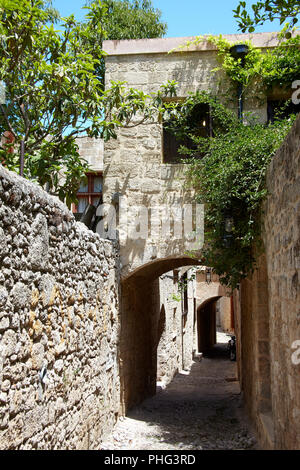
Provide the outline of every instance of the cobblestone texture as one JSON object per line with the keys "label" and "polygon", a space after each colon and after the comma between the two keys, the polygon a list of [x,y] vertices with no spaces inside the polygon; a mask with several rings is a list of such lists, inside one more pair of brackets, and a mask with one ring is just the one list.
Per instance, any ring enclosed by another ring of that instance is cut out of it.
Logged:
{"label": "cobblestone texture", "polygon": [[132,409],[126,417],[118,421],[111,436],[100,447],[104,450],[206,450],[218,449],[222,450],[231,449],[238,450],[258,448],[255,438],[242,405],[239,384],[236,380],[236,363],[229,360],[227,356],[226,346],[229,336],[223,333],[218,333],[218,344],[209,356],[203,357],[201,361],[194,361],[190,372],[181,371],[166,389],[158,389],[156,396],[146,400],[139,406]]}

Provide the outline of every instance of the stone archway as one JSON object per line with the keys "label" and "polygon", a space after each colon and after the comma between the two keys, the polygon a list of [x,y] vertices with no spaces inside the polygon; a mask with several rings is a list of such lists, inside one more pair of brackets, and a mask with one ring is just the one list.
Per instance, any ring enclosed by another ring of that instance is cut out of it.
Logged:
{"label": "stone archway", "polygon": [[159,277],[163,274],[180,267],[200,265],[200,261],[187,256],[170,257],[153,261],[138,268],[121,281],[121,313],[120,354],[121,394],[122,414],[126,414],[127,410],[134,405],[139,403],[147,397],[156,394],[157,358],[157,347],[161,332],[161,315]]}
{"label": "stone archway", "polygon": [[197,336],[196,340],[197,344],[198,352],[203,352],[211,348],[216,342],[216,302],[220,299],[227,300],[230,304],[229,291],[219,282],[219,278],[216,274],[212,274],[212,280],[208,285],[205,279],[205,272],[202,268],[197,274],[197,289],[196,293],[197,309]]}

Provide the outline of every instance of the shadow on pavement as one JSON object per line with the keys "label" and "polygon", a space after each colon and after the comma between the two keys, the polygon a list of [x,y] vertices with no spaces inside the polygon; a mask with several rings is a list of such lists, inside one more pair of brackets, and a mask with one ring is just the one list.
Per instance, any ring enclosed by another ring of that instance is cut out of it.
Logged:
{"label": "shadow on pavement", "polygon": [[[189,449],[193,450],[212,449],[250,449],[255,445],[255,440],[249,429],[249,423],[244,412],[239,385],[236,379],[236,362],[230,361],[226,342],[217,344],[203,355],[202,360],[194,362],[190,371],[179,373],[168,386],[153,397],[147,399],[140,405],[129,411],[128,418],[145,422],[151,443],[149,449],[154,449],[156,444],[158,449]],[[228,335],[223,335],[222,341],[226,341]]]}

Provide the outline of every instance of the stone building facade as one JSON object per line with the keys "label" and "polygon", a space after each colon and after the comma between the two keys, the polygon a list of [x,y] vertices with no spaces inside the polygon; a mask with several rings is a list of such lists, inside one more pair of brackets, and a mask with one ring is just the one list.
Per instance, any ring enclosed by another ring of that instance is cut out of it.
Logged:
{"label": "stone building facade", "polygon": [[[122,281],[122,322],[125,326],[121,331],[121,345],[120,354],[122,365],[124,396],[123,405],[125,410],[133,403],[155,392],[157,365],[156,353],[157,337],[156,325],[160,323],[162,314],[160,300],[171,287],[166,274],[184,266],[199,265],[203,238],[203,207],[195,207],[198,217],[187,231],[182,223],[183,232],[178,236],[172,229],[167,235],[163,231],[163,226],[169,218],[175,223],[175,209],[182,213],[194,204],[194,194],[185,184],[185,165],[166,162],[164,158],[164,135],[163,122],[157,121],[119,130],[117,139],[104,144],[104,189],[103,198],[108,207],[117,199],[126,201],[126,226],[119,224],[116,236],[120,244],[121,275]],[[191,38],[162,39],[127,41],[104,41],[104,48],[107,53],[106,62],[106,88],[113,81],[126,81],[128,86],[142,90],[146,93],[156,93],[162,84],[172,80],[178,81],[177,95],[180,99],[197,90],[217,90],[219,86],[219,75],[211,71],[218,65],[215,47],[206,42],[169,54],[171,50],[183,45]],[[219,284],[214,281],[215,294],[206,294],[204,289],[202,301],[195,296],[191,303],[187,331],[196,333],[184,336],[189,339],[189,363],[193,356],[193,352],[213,344],[216,338],[216,326],[215,321],[217,309],[228,312],[218,316],[220,323],[232,332],[232,320],[227,320],[232,308],[230,299],[218,300],[226,294],[218,292]],[[177,348],[172,343],[172,316],[170,312],[163,338],[168,338],[164,345],[164,352],[169,351],[173,358],[166,361],[160,347],[157,357],[165,363],[157,367],[164,369],[164,378],[172,377],[182,362],[182,353],[175,362],[174,355]],[[245,111],[254,110],[263,122],[267,119],[267,102],[248,100],[245,104]],[[263,34],[249,36],[259,48],[278,43],[275,36]],[[136,226],[142,222],[141,206],[150,224],[145,237],[136,233]],[[195,239],[199,243],[191,244],[191,233],[194,226],[199,229]],[[234,42],[245,36],[233,35],[225,38]],[[133,357],[140,357],[140,367],[129,360]],[[177,320],[178,325],[183,321],[180,311]],[[132,392],[132,383],[138,383],[136,391]],[[187,251],[194,253],[194,259],[187,255]],[[117,210],[124,210],[121,202]],[[210,341],[204,344],[208,334]],[[160,276],[165,276],[163,280],[157,281]],[[175,307],[170,305],[170,310],[174,312]],[[135,232],[135,237],[130,236],[131,231]],[[168,372],[165,364],[170,365]],[[123,212],[119,219],[123,221]],[[176,341],[180,344],[178,336]]]}

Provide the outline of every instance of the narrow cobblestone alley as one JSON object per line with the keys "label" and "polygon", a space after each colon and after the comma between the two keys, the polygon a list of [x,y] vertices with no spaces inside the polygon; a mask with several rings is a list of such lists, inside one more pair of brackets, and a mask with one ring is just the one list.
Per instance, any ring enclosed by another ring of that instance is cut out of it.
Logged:
{"label": "narrow cobblestone alley", "polygon": [[130,411],[127,417],[119,420],[112,434],[102,445],[101,449],[106,450],[206,450],[218,449],[229,450],[258,449],[256,441],[243,407],[239,384],[237,380],[236,362],[230,362],[226,349],[229,337],[226,333],[217,332],[217,339],[218,343],[210,353],[205,355],[201,360],[194,361],[190,371],[181,371],[165,389],[158,387],[158,393]]}

